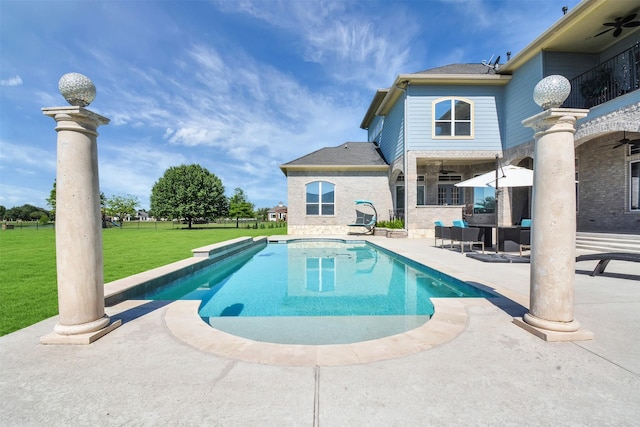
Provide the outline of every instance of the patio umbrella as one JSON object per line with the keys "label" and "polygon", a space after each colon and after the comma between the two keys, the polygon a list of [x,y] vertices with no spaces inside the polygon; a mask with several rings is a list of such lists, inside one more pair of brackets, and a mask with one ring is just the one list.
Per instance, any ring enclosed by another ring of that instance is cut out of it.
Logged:
{"label": "patio umbrella", "polygon": [[[456,187],[514,187],[533,186],[533,170],[528,169],[516,166],[509,165],[504,167],[499,168],[497,175],[495,170],[455,184]],[[497,185],[496,185],[496,174],[497,176]]]}
{"label": "patio umbrella", "polygon": [[[533,186],[533,170],[511,165],[503,167],[499,167],[499,161],[496,155],[496,170],[475,177],[471,179],[454,184],[457,187],[496,187],[496,196],[499,188],[506,187],[520,187]],[[495,216],[496,230],[496,253],[498,253],[499,239],[499,223],[497,203],[497,196],[496,199]]]}

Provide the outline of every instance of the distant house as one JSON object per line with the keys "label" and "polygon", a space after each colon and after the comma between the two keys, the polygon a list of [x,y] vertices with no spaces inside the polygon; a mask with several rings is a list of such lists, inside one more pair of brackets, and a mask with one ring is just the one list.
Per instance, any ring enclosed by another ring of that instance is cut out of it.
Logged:
{"label": "distant house", "polygon": [[148,212],[147,212],[143,210],[138,210],[137,212],[137,216],[139,220],[144,221],[149,221],[150,219]]}
{"label": "distant house", "polygon": [[[572,91],[563,108],[589,108],[589,114],[576,124],[575,145],[577,225],[579,231],[640,231],[640,30],[637,0],[583,0],[516,55],[506,54],[506,62],[495,61],[473,64],[455,64],[397,76],[390,87],[376,91],[360,125],[367,133],[367,142],[345,144],[320,150],[279,166],[287,177],[289,208],[289,234],[316,234],[344,232],[352,220],[354,199],[369,199],[375,202],[381,220],[402,217],[409,237],[433,236],[435,220],[451,221],[461,218],[463,205],[476,205],[484,213],[493,209],[495,193],[492,189],[458,188],[456,183],[495,169],[497,155],[500,165],[518,165],[532,169],[534,161],[534,131],[522,125],[522,121],[542,111],[533,99],[533,89],[540,79],[557,73],[571,80]],[[511,225],[531,216],[531,187],[506,188],[497,195],[500,225]],[[487,219],[494,222],[495,214],[488,213]],[[614,25],[619,22],[633,22],[633,25]]]}
{"label": "distant house", "polygon": [[281,222],[287,220],[287,208],[281,201],[278,205],[268,210],[268,221],[273,222]]}

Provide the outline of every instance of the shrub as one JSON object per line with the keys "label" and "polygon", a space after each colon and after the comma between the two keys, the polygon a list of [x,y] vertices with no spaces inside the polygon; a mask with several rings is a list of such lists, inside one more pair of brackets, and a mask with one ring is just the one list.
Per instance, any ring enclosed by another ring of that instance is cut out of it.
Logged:
{"label": "shrub", "polygon": [[376,226],[381,228],[398,229],[403,229],[404,227],[404,221],[401,219],[393,219],[395,220],[385,221],[377,221]]}

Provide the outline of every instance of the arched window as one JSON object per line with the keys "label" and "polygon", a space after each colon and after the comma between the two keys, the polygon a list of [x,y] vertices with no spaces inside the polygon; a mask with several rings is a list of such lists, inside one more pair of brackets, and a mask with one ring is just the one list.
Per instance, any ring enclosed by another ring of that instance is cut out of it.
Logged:
{"label": "arched window", "polygon": [[473,136],[473,104],[466,100],[458,98],[448,98],[434,101],[433,106],[433,138],[443,138],[460,137],[467,138]]}
{"label": "arched window", "polygon": [[329,182],[323,181],[316,181],[306,184],[306,214],[316,216],[334,215],[334,204],[335,198],[334,193],[335,189],[335,185]]}

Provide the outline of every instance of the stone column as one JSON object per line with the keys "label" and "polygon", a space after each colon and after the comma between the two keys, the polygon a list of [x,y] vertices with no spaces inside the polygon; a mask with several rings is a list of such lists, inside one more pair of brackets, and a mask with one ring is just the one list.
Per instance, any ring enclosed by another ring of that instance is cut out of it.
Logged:
{"label": "stone column", "polygon": [[557,108],[567,96],[550,106],[542,105],[546,110],[522,122],[524,126],[533,128],[535,132],[534,161],[534,178],[532,202],[531,253],[530,274],[530,308],[519,325],[545,340],[558,341],[592,339],[593,335],[589,331],[580,330],[580,325],[574,318],[575,249],[576,221],[574,133],[576,120],[587,116],[589,110]]}
{"label": "stone column", "polygon": [[110,318],[105,314],[104,294],[102,230],[97,152],[97,126],[109,124],[109,119],[78,106],[45,108],[42,113],[55,119],[57,136],[56,218],[55,222],[59,320],[52,333],[41,338],[43,344],[88,344],[119,326],[121,321],[110,323]]}

